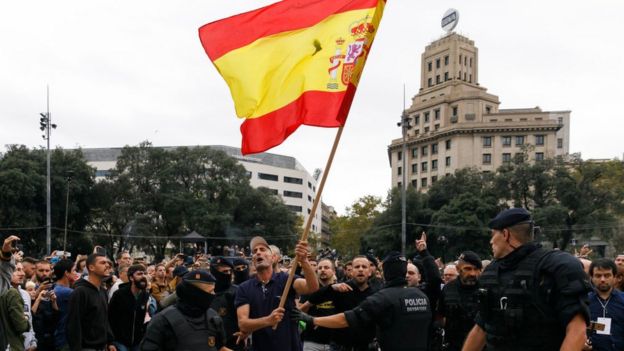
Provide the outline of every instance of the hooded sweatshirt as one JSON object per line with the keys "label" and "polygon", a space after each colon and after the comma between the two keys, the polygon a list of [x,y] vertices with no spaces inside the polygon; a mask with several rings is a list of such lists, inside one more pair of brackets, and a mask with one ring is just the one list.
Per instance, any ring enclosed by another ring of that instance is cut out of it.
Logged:
{"label": "hooded sweatshirt", "polygon": [[99,289],[87,280],[81,279],[75,284],[74,289],[70,297],[66,327],[66,333],[69,346],[72,351],[87,348],[100,349],[105,348],[107,344],[113,340],[112,333],[108,322],[107,305],[107,297],[105,291]]}

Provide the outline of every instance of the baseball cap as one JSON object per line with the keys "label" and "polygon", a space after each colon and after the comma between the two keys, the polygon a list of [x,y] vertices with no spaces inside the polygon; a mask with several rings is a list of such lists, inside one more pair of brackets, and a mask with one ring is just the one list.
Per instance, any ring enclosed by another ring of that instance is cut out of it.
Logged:
{"label": "baseball cap", "polygon": [[254,248],[259,245],[263,245],[269,249],[271,251],[270,247],[268,243],[263,237],[259,236],[256,236],[252,238],[250,242],[250,248],[253,253]]}

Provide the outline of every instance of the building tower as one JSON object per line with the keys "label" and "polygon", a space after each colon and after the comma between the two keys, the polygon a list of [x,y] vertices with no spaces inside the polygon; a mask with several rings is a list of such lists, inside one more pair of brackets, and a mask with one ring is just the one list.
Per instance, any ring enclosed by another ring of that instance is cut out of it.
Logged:
{"label": "building tower", "polygon": [[[392,170],[392,187],[401,186],[402,171],[406,173],[409,184],[420,190],[436,182],[440,177],[451,174],[460,168],[475,167],[484,172],[493,172],[504,163],[512,161],[516,155],[526,154],[531,162],[569,154],[569,131],[570,111],[542,111],[539,107],[514,109],[499,109],[500,102],[498,96],[489,93],[479,83],[478,50],[471,39],[452,32],[426,46],[421,59],[421,86],[417,95],[412,98],[411,106],[405,111],[410,127],[407,136],[407,155],[402,154],[403,139],[399,138],[392,141],[388,148],[389,159]],[[402,157],[406,157],[407,170],[402,169]]]}

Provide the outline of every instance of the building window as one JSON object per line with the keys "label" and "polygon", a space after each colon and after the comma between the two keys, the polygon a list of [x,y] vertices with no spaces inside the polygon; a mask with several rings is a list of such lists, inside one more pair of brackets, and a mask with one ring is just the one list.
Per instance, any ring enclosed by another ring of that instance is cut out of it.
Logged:
{"label": "building window", "polygon": [[427,185],[427,178],[421,178],[421,187],[426,187]]}
{"label": "building window", "polygon": [[507,163],[511,162],[511,153],[503,153],[502,155],[502,159],[503,163]]}
{"label": "building window", "polygon": [[402,188],[402,182],[398,182],[397,185],[398,188]]}
{"label": "building window", "polygon": [[445,141],[446,150],[450,150],[451,148],[451,141],[450,139]]}
{"label": "building window", "polygon": [[429,118],[430,114],[429,112],[424,112],[424,123],[428,123],[429,122]]}
{"label": "building window", "polygon": [[439,84],[441,82],[440,77],[440,75],[436,75],[436,84]]}
{"label": "building window", "polygon": [[311,190],[312,186],[311,182],[308,182],[308,188],[310,188]]}
{"label": "building window", "polygon": [[412,180],[411,183],[412,187],[416,188],[417,186],[417,180]]}
{"label": "building window", "polygon": [[434,126],[434,130],[439,130],[440,125],[439,124],[435,124]]}
{"label": "building window", "polygon": [[413,148],[412,151],[412,156],[413,158],[417,158],[418,156],[418,148]]}
{"label": "building window", "polygon": [[444,62],[445,66],[449,64],[449,57],[448,55],[444,57]]}
{"label": "building window", "polygon": [[428,78],[428,87],[432,87],[433,83],[432,85],[432,78]]}
{"label": "building window", "polygon": [[492,145],[492,137],[490,136],[484,136],[483,138],[482,136],[483,143],[483,147],[491,147]]}
{"label": "building window", "polygon": [[543,161],[544,159],[544,153],[542,152],[539,152],[535,153],[535,160],[538,161]]}
{"label": "building window", "polygon": [[471,83],[472,83],[472,74],[470,74],[469,77],[468,82]]}
{"label": "building window", "polygon": [[453,106],[452,109],[452,115],[454,116],[458,116],[458,108],[457,106]]}
{"label": "building window", "polygon": [[258,173],[258,178],[263,180],[278,181],[278,176],[273,174],[262,173]]}
{"label": "building window", "polygon": [[417,174],[418,172],[418,164],[416,163],[414,164],[412,164],[412,172],[413,174]]}
{"label": "building window", "polygon": [[299,178],[284,176],[284,181],[285,183],[300,184],[300,185],[303,184],[303,179]]}
{"label": "building window", "polygon": [[431,179],[431,184],[434,184],[437,180],[437,176],[432,176]]}
{"label": "building window", "polygon": [[544,135],[535,135],[535,145],[538,146],[542,146],[544,145],[545,137]]}
{"label": "building window", "polygon": [[428,67],[428,71],[431,72],[432,70],[432,62],[429,62],[427,63]]}
{"label": "building window", "polygon": [[417,116],[416,114],[414,118],[415,122],[415,125],[419,125],[420,123],[420,117],[418,113]]}
{"label": "building window", "polygon": [[287,208],[294,212],[296,212],[301,213],[302,211],[302,206],[296,206],[290,205],[286,205]]}
{"label": "building window", "polygon": [[464,74],[463,80],[466,81],[467,79],[467,74],[465,71]]}
{"label": "building window", "polygon": [[431,145],[431,151],[432,155],[438,154],[438,145],[439,144],[435,143]]}
{"label": "building window", "polygon": [[397,160],[400,161],[402,160],[402,151],[398,151],[397,154]]}
{"label": "building window", "polygon": [[461,81],[462,73],[460,69],[457,79],[460,79]]}
{"label": "building window", "polygon": [[397,175],[402,175],[402,168],[400,165],[397,169]]}
{"label": "building window", "polygon": [[307,197],[309,202],[312,202],[312,198],[309,194]]}
{"label": "building window", "polygon": [[502,139],[502,146],[505,147],[510,147],[512,142],[512,137],[510,136],[503,136]]}
{"label": "building window", "polygon": [[440,118],[440,111],[441,110],[438,109],[434,110],[434,116],[435,120],[439,120]]}
{"label": "building window", "polygon": [[449,79],[449,72],[445,72],[444,75],[444,81],[448,81]]}
{"label": "building window", "polygon": [[490,106],[486,106],[485,111],[486,109],[486,114],[491,114],[491,108]]}
{"label": "building window", "polygon": [[464,66],[467,66],[467,56],[464,56]]}
{"label": "building window", "polygon": [[430,128],[431,127],[425,127],[424,130],[425,133],[429,132]]}
{"label": "building window", "polygon": [[278,190],[276,189],[267,188],[272,195],[278,195]]}
{"label": "building window", "polygon": [[440,62],[441,62],[439,58],[437,59],[436,60],[436,68],[440,68]]}
{"label": "building window", "polygon": [[459,63],[461,66],[462,60],[462,56],[460,53],[459,58]]}
{"label": "building window", "polygon": [[558,138],[557,141],[557,147],[558,149],[562,149],[563,147],[563,140],[562,138]]}
{"label": "building window", "polygon": [[284,196],[286,197],[299,198],[303,198],[303,194],[301,192],[297,192],[284,190],[283,193]]}
{"label": "building window", "polygon": [[470,61],[470,67],[472,67],[472,64],[473,60],[471,56],[469,63]]}
{"label": "building window", "polygon": [[447,156],[445,160],[445,165],[446,167],[450,167],[451,165],[451,157],[449,156]]}
{"label": "building window", "polygon": [[421,156],[427,156],[428,154],[428,148],[427,146],[423,146],[421,149]]}
{"label": "building window", "polygon": [[421,165],[421,172],[427,172],[427,162],[422,162]]}
{"label": "building window", "polygon": [[525,139],[525,137],[523,136],[516,136],[516,146],[519,146],[524,145]]}
{"label": "building window", "polygon": [[431,167],[432,171],[438,169],[438,160],[432,160],[431,163]]}
{"label": "building window", "polygon": [[483,154],[483,164],[491,164],[491,154],[487,153],[489,154]]}

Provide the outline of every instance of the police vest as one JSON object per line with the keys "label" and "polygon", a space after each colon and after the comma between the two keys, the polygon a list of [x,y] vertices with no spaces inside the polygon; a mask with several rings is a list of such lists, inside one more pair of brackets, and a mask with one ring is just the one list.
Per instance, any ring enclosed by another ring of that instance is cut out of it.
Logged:
{"label": "police vest", "polygon": [[504,273],[502,277],[499,273],[500,265],[495,260],[483,273],[480,278],[480,312],[485,325],[485,330],[487,334],[487,350],[558,350],[565,336],[565,332],[560,325],[556,317],[556,311],[549,305],[550,293],[550,287],[542,286],[543,279],[539,272],[539,267],[541,260],[554,251],[538,248],[522,259],[514,271]]}
{"label": "police vest", "polygon": [[444,291],[445,319],[446,317],[445,328],[445,337],[447,341],[453,345],[461,347],[465,338],[474,325],[474,321],[479,308],[478,291],[476,288],[462,295],[460,291],[460,284],[459,280],[455,280],[445,286]]}
{"label": "police vest", "polygon": [[432,313],[428,298],[423,292],[416,288],[391,287],[380,290],[377,294],[380,294],[382,298],[391,303],[392,313],[387,313],[383,319],[377,323],[381,350],[396,351],[408,350],[413,351],[423,351],[427,350],[429,333],[432,320]]}
{"label": "police vest", "polygon": [[229,348],[242,348],[242,345],[236,345],[237,337],[232,335],[236,332],[239,331],[236,310],[234,306],[234,302],[237,286],[233,285],[226,290],[217,293],[211,304],[211,308],[217,313],[222,320],[226,335],[226,343]]}
{"label": "police vest", "polygon": [[174,306],[173,306],[162,311],[163,316],[170,324],[176,337],[177,344],[175,349],[179,351],[196,351],[200,350],[217,351],[216,343],[220,333],[220,327],[216,321],[217,314],[213,309],[209,308],[204,316],[204,323],[197,324],[189,322],[185,316]]}

